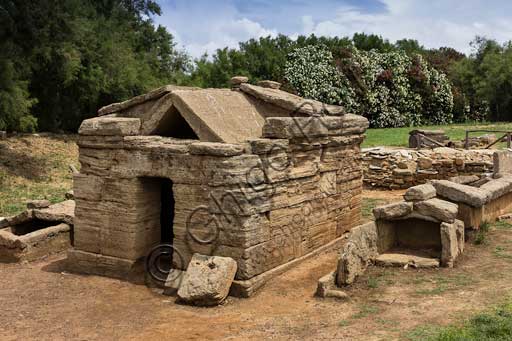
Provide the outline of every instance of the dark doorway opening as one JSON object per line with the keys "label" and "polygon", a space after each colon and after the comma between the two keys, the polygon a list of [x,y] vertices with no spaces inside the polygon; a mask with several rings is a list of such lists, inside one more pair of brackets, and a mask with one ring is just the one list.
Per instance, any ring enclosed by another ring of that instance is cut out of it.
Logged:
{"label": "dark doorway opening", "polygon": [[172,244],[174,235],[173,232],[173,226],[175,210],[175,201],[173,193],[173,182],[169,179],[162,179],[161,184],[161,212],[160,216],[161,236],[161,243],[165,243]]}

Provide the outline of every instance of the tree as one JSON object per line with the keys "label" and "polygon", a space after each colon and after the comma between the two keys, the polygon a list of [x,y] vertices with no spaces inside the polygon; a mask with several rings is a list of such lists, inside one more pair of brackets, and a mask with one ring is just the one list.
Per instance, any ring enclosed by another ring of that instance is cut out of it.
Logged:
{"label": "tree", "polygon": [[[6,104],[0,108],[0,120],[7,130],[29,130],[35,127],[19,124],[22,117],[24,123],[35,122],[30,116],[36,117],[40,130],[76,130],[82,120],[95,115],[96,110],[103,105],[128,98],[170,82],[177,83],[183,81],[184,73],[189,66],[189,57],[176,49],[172,35],[163,28],[154,26],[151,17],[162,12],[154,0],[52,0],[20,1],[0,0],[1,30],[0,74],[10,76],[13,81],[5,81],[0,91],[5,103],[22,103],[16,107]],[[18,117],[18,124],[12,117]]]}

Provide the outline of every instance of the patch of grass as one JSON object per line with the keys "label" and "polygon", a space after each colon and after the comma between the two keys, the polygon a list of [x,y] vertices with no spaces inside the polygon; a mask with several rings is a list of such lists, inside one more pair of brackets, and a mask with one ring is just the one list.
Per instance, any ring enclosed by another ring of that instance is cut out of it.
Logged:
{"label": "patch of grass", "polygon": [[373,219],[373,210],[375,207],[385,203],[387,202],[383,199],[369,198],[363,198],[362,205],[362,217],[365,219]]}
{"label": "patch of grass", "polygon": [[410,340],[423,340],[448,341],[463,340],[467,341],[494,340],[512,340],[512,303],[506,303],[486,312],[480,313],[459,325],[455,325],[442,328],[427,325],[416,328],[406,334],[405,337]]}
{"label": "patch of grass", "polygon": [[[473,123],[458,124],[434,126],[408,127],[397,128],[367,129],[367,137],[363,143],[363,147],[390,146],[399,146],[404,147],[408,146],[409,132],[414,129],[427,129],[436,130],[440,129],[445,131],[452,141],[462,141],[465,137],[465,131],[471,129],[505,130],[512,130],[512,123]],[[499,133],[495,133],[497,138],[500,136]],[[470,136],[478,136],[476,133]]]}
{"label": "patch of grass", "polygon": [[68,135],[45,135],[39,136],[29,135],[13,136],[0,142],[0,216],[9,216],[14,215],[24,210],[26,201],[34,199],[47,199],[53,203],[65,200],[65,193],[72,188],[72,175],[68,168],[69,164],[78,165],[78,149],[75,142],[76,137]]}
{"label": "patch of grass", "polygon": [[366,305],[362,305],[359,312],[355,314],[350,318],[355,319],[359,319],[367,317],[367,316],[376,314],[380,312],[380,311],[379,307],[365,304]]}
{"label": "patch of grass", "polygon": [[440,295],[446,292],[458,289],[475,283],[474,279],[466,275],[461,274],[447,276],[445,275],[439,275],[434,278],[430,281],[426,278],[422,278],[418,284],[423,283],[423,284],[432,283],[434,287],[427,288],[423,288],[416,290],[416,294],[421,295],[427,296],[434,295]]}
{"label": "patch of grass", "polygon": [[373,289],[378,288],[379,284],[379,280],[375,277],[372,277],[370,276],[367,281],[367,284],[368,288],[372,288]]}
{"label": "patch of grass", "polygon": [[512,229],[512,224],[504,220],[502,221],[497,221],[494,225],[495,228],[499,230],[507,230]]}
{"label": "patch of grass", "polygon": [[480,245],[485,244],[486,240],[486,237],[490,229],[490,224],[487,222],[482,222],[478,231],[475,237],[474,244],[476,245]]}
{"label": "patch of grass", "polygon": [[345,319],[343,320],[342,320],[337,324],[341,327],[345,327],[351,324],[351,321]]}
{"label": "patch of grass", "polygon": [[493,252],[494,255],[499,258],[508,259],[512,259],[512,254],[508,253],[506,248],[503,246],[496,246],[494,251]]}
{"label": "patch of grass", "polygon": [[404,338],[407,340],[416,341],[420,341],[427,340],[436,336],[439,334],[439,327],[434,325],[420,325],[405,333]]}

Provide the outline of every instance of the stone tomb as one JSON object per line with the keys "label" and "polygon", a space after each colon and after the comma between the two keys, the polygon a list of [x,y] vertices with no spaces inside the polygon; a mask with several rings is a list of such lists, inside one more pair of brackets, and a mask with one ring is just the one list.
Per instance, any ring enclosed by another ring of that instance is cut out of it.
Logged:
{"label": "stone tomb", "polygon": [[[0,262],[10,262],[31,261],[55,253],[66,250],[72,245],[72,237],[71,233],[73,222],[74,201],[69,200],[64,202],[46,207],[39,205],[33,209],[28,209],[18,215],[0,220]],[[27,206],[32,207],[30,202]]]}
{"label": "stone tomb", "polygon": [[177,267],[185,270],[194,253],[212,256],[231,257],[238,263],[232,294],[248,297],[270,277],[325,248],[339,245],[343,233],[360,224],[361,211],[362,175],[360,146],[369,122],[363,117],[346,113],[343,108],[301,98],[278,89],[277,84],[264,82],[259,86],[247,84],[245,79],[237,77],[234,89],[201,89],[167,86],[124,102],[110,105],[99,110],[100,117],[85,120],[79,130],[80,173],[74,176],[74,194],[76,202],[75,246],[68,254],[69,269],[79,272],[126,278],[135,273],[151,247],[161,242],[172,243],[184,260]]}

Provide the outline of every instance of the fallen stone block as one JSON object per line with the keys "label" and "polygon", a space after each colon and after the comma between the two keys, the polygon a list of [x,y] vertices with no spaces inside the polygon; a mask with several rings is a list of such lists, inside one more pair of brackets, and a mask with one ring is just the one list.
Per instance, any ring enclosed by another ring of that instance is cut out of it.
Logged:
{"label": "fallen stone block", "polygon": [[387,205],[379,206],[373,209],[374,218],[379,219],[387,220],[396,219],[405,216],[411,213],[413,209],[413,203],[409,202],[399,202],[390,204]]}
{"label": "fallen stone block", "polygon": [[178,291],[178,298],[183,302],[194,305],[203,306],[214,306],[222,303],[228,295],[230,287],[234,279],[237,269],[237,265],[236,261],[228,257],[208,256],[197,254],[193,255]]}
{"label": "fallen stone block", "polygon": [[176,294],[180,287],[182,282],[183,282],[184,276],[186,272],[181,270],[176,269],[172,269],[168,276],[164,286],[163,294],[166,295],[171,296],[176,295]]}
{"label": "fallen stone block", "polygon": [[453,222],[457,216],[458,210],[458,205],[441,199],[434,198],[428,200],[416,202],[414,204],[414,211],[422,215],[426,216],[430,216],[435,218],[442,222]]}
{"label": "fallen stone block", "polygon": [[410,266],[416,268],[438,268],[440,263],[438,259],[422,257],[413,255],[400,254],[390,253],[386,253],[378,256],[375,260],[375,264],[380,266],[399,267]]}
{"label": "fallen stone block", "polygon": [[346,292],[343,291],[338,288],[335,283],[336,277],[336,272],[334,271],[319,279],[316,294],[319,297],[327,298],[330,297],[342,300],[347,300],[349,297]]}
{"label": "fallen stone block", "polygon": [[404,195],[404,199],[407,201],[415,201],[426,200],[430,199],[435,198],[436,194],[436,190],[435,189],[432,185],[428,184],[424,184],[422,185],[415,186],[409,188]]}

